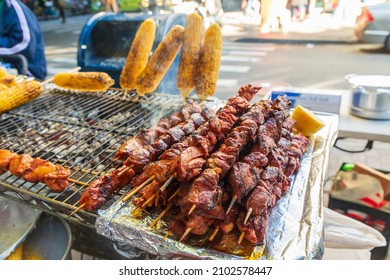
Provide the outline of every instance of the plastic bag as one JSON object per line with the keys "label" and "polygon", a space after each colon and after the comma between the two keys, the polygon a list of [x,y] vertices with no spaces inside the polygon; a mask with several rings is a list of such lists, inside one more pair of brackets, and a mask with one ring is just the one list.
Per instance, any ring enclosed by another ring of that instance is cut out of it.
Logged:
{"label": "plastic bag", "polygon": [[360,249],[371,250],[376,247],[386,246],[386,241],[384,237],[380,232],[373,228],[351,218],[347,217],[328,208],[324,208],[324,235],[325,247],[333,248],[356,249]]}

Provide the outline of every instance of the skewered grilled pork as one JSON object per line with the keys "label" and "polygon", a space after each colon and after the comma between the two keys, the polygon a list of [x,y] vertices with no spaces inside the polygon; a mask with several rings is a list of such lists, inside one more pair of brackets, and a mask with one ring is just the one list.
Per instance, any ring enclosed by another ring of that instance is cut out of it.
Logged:
{"label": "skewered grilled pork", "polygon": [[1,174],[8,171],[9,169],[10,164],[13,158],[14,158],[19,155],[8,150],[0,150],[0,174]]}
{"label": "skewered grilled pork", "polygon": [[[230,131],[240,116],[249,106],[249,102],[260,88],[251,85],[247,85],[240,88],[237,96],[230,98],[225,106],[218,111],[215,117],[205,124],[198,128],[196,132],[184,140],[181,144],[175,145],[161,156],[161,162],[155,162],[146,167],[139,177],[134,180],[133,184],[134,188],[138,186],[148,178],[152,177],[162,185],[171,178],[176,177],[180,182],[185,181],[189,181],[200,172],[206,158],[216,145],[218,140],[223,140],[228,132]],[[164,165],[164,168],[159,168],[157,172],[152,166],[160,167]],[[158,173],[164,169],[166,172]],[[168,154],[170,159],[166,159]]]}
{"label": "skewered grilled pork", "polygon": [[51,189],[56,192],[62,191],[69,186],[68,179],[71,173],[69,169],[59,165],[56,165],[40,158],[33,158],[26,154],[19,155],[6,150],[0,150],[0,171],[5,172],[9,170],[14,176],[22,177],[25,181],[34,183],[41,182],[46,184]]}
{"label": "skewered grilled pork", "polygon": [[186,120],[190,118],[192,114],[196,113],[200,113],[202,111],[201,107],[197,104],[193,102],[189,104],[184,105],[182,109],[168,116],[163,118],[159,121],[157,125],[150,129],[142,130],[140,134],[128,140],[122,144],[115,155],[114,159],[121,159],[125,160],[135,151],[144,145],[148,145],[155,141],[159,136],[166,132],[169,128],[173,127]]}
{"label": "skewered grilled pork", "polygon": [[[136,173],[142,171],[146,164],[154,161],[156,157],[162,153],[174,143],[182,140],[186,135],[190,134],[199,126],[208,120],[208,119],[213,113],[211,110],[205,109],[200,113],[194,113],[185,121],[169,129],[158,137],[154,142],[149,145],[141,145],[141,141],[131,142],[134,143],[138,143],[138,148],[134,149],[133,153],[123,162],[123,166],[107,175],[102,176],[93,181],[90,185],[91,189],[87,188],[84,192],[80,200],[81,205],[85,203],[85,208],[88,210],[93,211],[101,207],[117,191],[130,183]],[[105,177],[109,176],[110,180]],[[117,178],[116,180],[112,178]],[[145,201],[141,199],[140,201]]]}

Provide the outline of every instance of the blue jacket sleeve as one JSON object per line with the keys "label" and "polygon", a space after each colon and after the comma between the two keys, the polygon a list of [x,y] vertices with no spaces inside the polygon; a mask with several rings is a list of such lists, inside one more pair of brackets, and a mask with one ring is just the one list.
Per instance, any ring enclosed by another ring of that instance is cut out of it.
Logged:
{"label": "blue jacket sleeve", "polygon": [[[2,3],[4,4],[3,13],[4,17],[3,18],[3,24],[0,28],[0,54],[14,54],[22,52],[27,48],[30,42],[31,37],[26,18],[19,6],[12,5],[8,7],[6,3]],[[20,9],[19,13],[14,9]]]}

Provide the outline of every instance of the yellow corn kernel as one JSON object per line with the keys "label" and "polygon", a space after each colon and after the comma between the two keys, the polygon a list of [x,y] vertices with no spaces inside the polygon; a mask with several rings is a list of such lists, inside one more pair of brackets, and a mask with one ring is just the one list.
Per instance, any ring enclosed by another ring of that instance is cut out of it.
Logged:
{"label": "yellow corn kernel", "polygon": [[22,105],[34,99],[43,91],[43,87],[39,82],[32,80],[28,81],[23,81],[5,90],[1,91],[0,98],[0,114],[7,111]]}
{"label": "yellow corn kernel", "polygon": [[23,258],[23,243],[21,243],[21,244],[17,246],[15,250],[5,259],[7,260],[22,260]]}
{"label": "yellow corn kernel", "polygon": [[96,92],[105,91],[116,82],[106,73],[102,72],[65,72],[63,73],[59,73],[54,75],[53,79],[53,83],[59,87],[68,89],[81,91]]}
{"label": "yellow corn kernel", "polygon": [[7,73],[6,69],[2,67],[0,67],[0,78],[6,75]]}
{"label": "yellow corn kernel", "polygon": [[17,82],[17,77],[13,75],[7,74],[6,74],[0,78],[0,84],[2,84],[8,87],[10,87],[16,84]]}
{"label": "yellow corn kernel", "polygon": [[199,60],[199,65],[197,74],[196,79],[196,84],[195,91],[197,96],[202,100],[206,99],[214,94],[219,74],[220,63],[221,59],[222,47],[222,35],[220,27],[218,24],[213,24],[209,26],[206,32]]}
{"label": "yellow corn kernel", "polygon": [[199,56],[202,44],[202,32],[203,20],[201,16],[195,13],[193,13],[187,16],[186,26],[184,33],[184,38],[182,47],[180,60],[177,77],[177,87],[180,91],[181,95],[185,98],[187,98],[192,90],[195,88],[195,81],[196,69],[198,64]]}
{"label": "yellow corn kernel", "polygon": [[146,94],[151,93],[156,90],[156,89],[171,65],[179,51],[183,41],[184,31],[184,27],[177,25],[171,29],[159,44],[147,64],[145,68],[137,80],[136,90],[138,95],[142,96]]}
{"label": "yellow corn kernel", "polygon": [[130,90],[135,89],[136,85],[137,79],[142,72],[145,68],[147,64],[151,50],[152,50],[156,32],[156,22],[152,19],[146,19],[140,26],[135,36],[130,49],[124,66],[120,76],[120,84],[121,88]]}
{"label": "yellow corn kernel", "polygon": [[8,89],[8,86],[5,85],[0,83],[0,91],[7,89]]}

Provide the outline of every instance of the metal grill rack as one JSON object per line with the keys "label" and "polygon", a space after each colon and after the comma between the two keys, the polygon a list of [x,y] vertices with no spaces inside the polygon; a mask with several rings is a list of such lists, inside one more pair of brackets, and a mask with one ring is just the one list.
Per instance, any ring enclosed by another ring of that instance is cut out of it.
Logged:
{"label": "metal grill rack", "polygon": [[[62,90],[51,84],[47,84],[43,93],[38,98],[27,104],[4,114],[0,115],[0,149],[7,149],[20,154],[24,153],[47,160],[68,167],[72,172],[70,178],[87,183],[93,180],[104,172],[108,172],[120,166],[121,162],[113,162],[113,157],[122,142],[136,134],[142,129],[152,127],[165,115],[173,112],[181,107],[183,100],[180,96],[164,94],[154,94],[140,98],[133,93],[127,93],[118,89],[111,89],[102,93],[90,93]],[[9,171],[0,175],[0,195],[17,200],[47,212],[93,228],[97,217],[97,213],[82,210],[68,218],[69,214],[77,207],[78,201],[85,187],[72,182],[67,189],[59,193],[52,192],[47,186],[41,183],[32,184],[12,175]],[[217,100],[208,100],[206,106],[216,109],[221,106],[221,102]],[[126,188],[115,195],[102,209],[109,207],[111,203],[121,197]]]}

